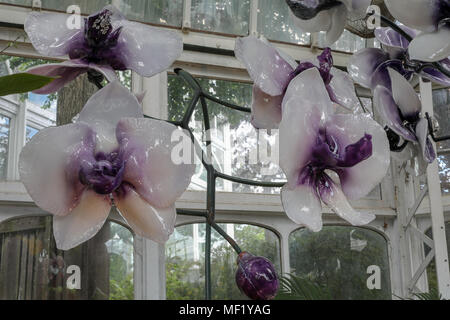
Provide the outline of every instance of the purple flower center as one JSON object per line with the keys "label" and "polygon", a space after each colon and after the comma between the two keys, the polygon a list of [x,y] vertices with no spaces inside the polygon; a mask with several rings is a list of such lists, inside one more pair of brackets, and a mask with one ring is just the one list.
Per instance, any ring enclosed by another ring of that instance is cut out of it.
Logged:
{"label": "purple flower center", "polygon": [[71,59],[83,59],[89,62],[99,64],[105,64],[109,65],[116,70],[126,70],[125,64],[123,64],[117,51],[111,49],[117,49],[119,37],[123,27],[121,27],[114,29],[112,22],[113,11],[106,9],[101,12],[85,19],[85,24],[84,41],[81,41],[82,45],[78,45],[72,49],[69,55]]}
{"label": "purple flower center", "polygon": [[79,178],[81,183],[86,186],[93,189],[97,193],[104,195],[110,194],[114,191],[119,188],[122,183],[124,168],[124,162],[121,155],[117,152],[113,152],[109,154],[98,153],[92,161],[84,161],[81,166],[79,173]]}
{"label": "purple flower center", "polygon": [[317,57],[319,61],[319,67],[310,62],[303,62],[299,64],[295,70],[291,73],[289,77],[291,81],[297,76],[303,72],[312,68],[316,68],[318,69],[323,80],[325,85],[328,86],[333,78],[333,75],[331,74],[331,70],[333,66],[333,60],[330,48],[325,48],[321,55]]}
{"label": "purple flower center", "polygon": [[327,132],[326,127],[319,131],[316,141],[311,153],[311,159],[299,174],[299,184],[312,186],[319,196],[323,195],[326,191],[330,192],[333,181],[325,170],[332,170],[339,174],[346,168],[350,168],[371,157],[372,155],[372,135],[366,134],[357,142],[343,147],[337,138]]}

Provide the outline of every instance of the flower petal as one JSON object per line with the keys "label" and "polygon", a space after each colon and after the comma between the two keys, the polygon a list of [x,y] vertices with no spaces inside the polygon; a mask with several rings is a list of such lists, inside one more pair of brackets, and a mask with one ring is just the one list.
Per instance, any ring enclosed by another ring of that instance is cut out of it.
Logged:
{"label": "flower petal", "polygon": [[74,209],[79,203],[81,194],[84,188],[79,181],[78,172],[81,162],[93,156],[95,145],[94,132],[86,124],[70,124],[63,126],[43,129],[33,137],[31,141],[25,145],[20,155],[19,164],[19,171],[21,179],[31,197],[40,208],[55,215],[66,215]]}
{"label": "flower petal", "polygon": [[287,185],[282,188],[281,197],[283,206],[286,213],[291,220],[297,224],[305,226],[314,232],[319,232],[322,228],[323,225],[322,220],[322,207],[321,202],[313,188],[308,185],[299,185],[291,190]]}
{"label": "flower petal", "polygon": [[428,62],[436,62],[448,58],[450,55],[450,26],[444,24],[438,31],[430,33],[423,33],[414,38],[409,47],[410,58],[414,60],[418,60]]}
{"label": "flower petal", "polygon": [[434,31],[439,21],[435,18],[439,16],[439,2],[442,0],[385,0],[385,3],[390,13],[400,22],[412,28],[427,31]]}
{"label": "flower petal", "polygon": [[340,70],[336,68],[332,68],[331,73],[333,77],[329,85],[333,93],[331,97],[333,102],[335,102],[344,107],[350,110],[356,109],[359,104],[359,102],[355,89],[353,81],[349,74]]}
{"label": "flower petal", "polygon": [[416,119],[421,111],[421,102],[417,94],[413,88],[407,80],[400,74],[396,71],[388,67],[388,71],[391,79],[393,99],[399,108],[404,118],[409,119]]}
{"label": "flower petal", "polygon": [[[364,137],[371,136],[372,154],[369,158],[349,168],[341,168],[338,173],[341,181],[342,189],[347,197],[353,200],[359,199],[365,196],[377,186],[382,180],[385,177],[390,164],[390,154],[389,143],[385,132],[381,126],[368,115],[364,114],[351,115],[337,114],[330,117],[326,132],[338,140],[339,145],[346,147],[352,145],[362,147],[361,152],[365,151],[366,147]],[[359,146],[358,142],[364,144]],[[349,152],[352,150],[345,150]]]}
{"label": "flower petal", "polygon": [[341,0],[346,6],[349,13],[349,19],[354,21],[355,20],[363,19],[366,16],[368,7],[369,7],[372,1],[373,0]]}
{"label": "flower petal", "polygon": [[312,146],[315,142],[316,137],[320,126],[324,124],[333,106],[318,70],[314,68],[303,72],[295,78],[290,84],[283,100],[283,116],[279,127],[280,135],[280,165],[287,177],[290,187],[293,188],[297,183],[299,172],[309,160],[311,154]]}
{"label": "flower petal", "polygon": [[88,101],[77,119],[77,123],[85,123],[94,129],[97,135],[97,146],[96,151],[108,153],[115,150],[119,147],[115,132],[117,125],[122,118],[128,117],[143,118],[143,110],[136,97],[128,89],[121,85],[119,81],[114,81],[95,93]]}
{"label": "flower petal", "polygon": [[372,77],[377,69],[381,64],[389,59],[389,55],[380,49],[374,48],[367,48],[359,51],[350,57],[348,65],[348,71],[353,80],[362,86],[367,88],[372,89]]}
{"label": "flower petal", "polygon": [[176,219],[176,210],[173,204],[166,208],[155,208],[139,196],[137,192],[130,187],[125,185],[122,190],[114,194],[115,203],[121,214],[135,233],[140,236],[147,238],[159,243],[165,243],[173,232]]}
{"label": "flower petal", "polygon": [[444,74],[437,70],[433,68],[425,68],[420,75],[429,80],[436,83],[446,87],[450,87],[450,78],[444,75]]}
{"label": "flower petal", "polygon": [[281,120],[281,104],[283,99],[283,95],[277,96],[271,96],[265,93],[256,86],[253,86],[252,118],[251,122],[255,128],[260,129],[277,129]]}
{"label": "flower petal", "polygon": [[81,25],[81,29],[69,29],[67,25],[71,16],[66,14],[54,13],[31,12],[26,19],[24,27],[27,34],[35,49],[41,54],[45,56],[63,56],[69,53],[72,48],[84,44],[84,27],[82,22]]}
{"label": "flower petal", "polygon": [[429,135],[429,131],[428,120],[424,118],[422,118],[418,123],[416,127],[416,133],[421,150],[423,158],[423,159],[429,163],[433,163],[436,158],[436,152],[432,143],[428,136]]}
{"label": "flower petal", "polygon": [[94,237],[103,226],[109,214],[111,207],[111,202],[109,196],[104,195],[100,195],[91,190],[86,190],[82,195],[79,205],[68,215],[63,217],[55,216],[53,220],[54,235],[56,242],[57,248],[61,250],[69,250]]}
{"label": "flower petal", "polygon": [[309,32],[313,33],[314,32],[325,31],[329,29],[331,24],[331,13],[329,9],[321,11],[313,18],[306,20],[301,19],[295,16],[291,10],[289,13],[290,18],[299,29],[304,32]]}
{"label": "flower petal", "polygon": [[180,153],[194,155],[192,141],[187,133],[171,124],[159,120],[130,118],[124,118],[118,123],[116,135],[126,162],[123,180],[131,184],[139,195],[150,204],[158,208],[166,208],[173,205],[176,201],[187,188],[195,171],[195,166],[191,156],[186,159],[177,159]]}
{"label": "flower petal", "polygon": [[253,36],[249,36],[244,38],[237,38],[236,41],[235,54],[238,60],[239,60],[244,64],[254,83],[258,87],[267,94],[274,96],[278,96],[283,94],[288,84],[291,79],[290,75],[294,70],[290,64],[284,59],[273,46]]}
{"label": "flower petal", "polygon": [[396,133],[405,139],[409,141],[413,142],[417,141],[416,137],[410,130],[403,126],[403,121],[401,117],[399,109],[392,96],[392,94],[386,87],[379,86],[375,89],[374,96],[374,106],[378,111],[388,127],[390,128]]}
{"label": "flower petal", "polygon": [[365,213],[358,212],[354,210],[348,201],[341,188],[332,183],[327,191],[320,195],[322,201],[326,204],[339,216],[354,226],[361,226],[366,225],[373,221],[377,217],[373,214]]}
{"label": "flower petal", "polygon": [[175,32],[158,28],[135,22],[131,22],[126,20],[120,20],[113,23],[114,28],[118,28],[122,27],[117,46],[113,49],[116,56],[127,68],[132,70],[145,77],[150,77],[166,70],[179,58],[183,50],[183,41],[181,36]]}
{"label": "flower petal", "polygon": [[[397,49],[397,53],[404,52],[408,47],[410,42],[405,38],[401,34],[389,27],[380,27],[376,28],[374,32],[377,39],[379,41],[384,45],[384,49],[388,49],[392,48]],[[400,27],[406,31],[406,26]],[[395,57],[391,55],[392,58],[397,58]],[[411,31],[412,29],[407,28]],[[412,37],[416,36],[414,34]]]}
{"label": "flower petal", "polygon": [[347,21],[347,10],[345,6],[341,5],[330,9],[331,15],[331,22],[330,26],[327,31],[325,37],[325,45],[330,46],[336,42],[341,36],[344,31]]}

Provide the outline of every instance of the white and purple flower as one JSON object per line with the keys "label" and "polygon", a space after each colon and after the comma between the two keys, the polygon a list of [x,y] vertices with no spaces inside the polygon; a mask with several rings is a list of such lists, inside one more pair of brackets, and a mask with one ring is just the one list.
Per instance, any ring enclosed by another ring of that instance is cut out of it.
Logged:
{"label": "white and purple flower", "polygon": [[129,21],[113,6],[109,5],[99,12],[85,18],[85,22],[81,29],[69,29],[67,25],[69,15],[57,13],[49,13],[33,12],[29,14],[25,23],[25,30],[35,49],[44,56],[56,57],[69,55],[70,60],[59,64],[52,64],[35,67],[26,72],[34,74],[58,77],[48,85],[34,92],[44,94],[55,92],[80,75],[90,70],[94,70],[104,75],[108,81],[116,80],[115,70],[132,70],[145,77],[150,77],[167,69],[181,54],[183,45],[181,36],[172,31],[164,30],[138,23]]}
{"label": "white and purple flower", "polygon": [[286,0],[287,3],[291,10],[291,15],[297,27],[306,32],[313,32],[326,31],[326,44],[330,46],[338,40],[342,34],[347,23],[347,19],[354,20],[365,18],[367,10],[371,3],[371,0]]}
{"label": "white and purple flower", "polygon": [[[382,45],[382,49],[374,48],[369,48],[363,49],[354,54],[349,60],[348,67],[348,71],[354,81],[364,87],[374,90],[379,84],[389,89],[391,86],[388,68],[392,68],[404,76],[408,81],[411,80],[416,70],[421,65],[417,65],[417,61],[413,61],[408,53],[408,49],[411,43],[404,37],[392,28],[387,27],[385,28],[376,28],[375,35]],[[444,86],[450,86],[450,79],[442,73],[434,68],[426,67],[419,74],[425,78]],[[417,31],[402,25],[398,25],[402,30],[414,39],[417,35]],[[440,61],[442,65],[450,70],[450,59],[444,59]]]}
{"label": "white and purple flower", "polygon": [[374,92],[374,104],[388,127],[405,140],[411,142],[419,147],[417,151],[426,162],[431,163],[436,159],[436,153],[429,137],[428,120],[421,115],[421,101],[413,88],[405,78],[395,70],[388,68],[389,73],[392,85],[391,91],[382,85],[377,86]]}
{"label": "white and purple flower", "polygon": [[34,136],[20,154],[19,168],[21,179],[31,197],[40,208],[54,215],[53,224],[57,248],[64,250],[68,250],[92,238],[102,227],[110,212],[111,206],[115,205],[129,225],[137,234],[159,242],[166,242],[173,231],[176,217],[175,200],[187,189],[195,169],[193,164],[175,164],[172,160],[172,150],[176,142],[171,142],[172,134],[177,130],[189,140],[188,135],[174,125],[158,120],[144,119],[142,109],[134,95],[115,80],[91,97],[75,122],[64,126],[44,129]]}
{"label": "white and purple flower", "polygon": [[428,62],[436,62],[448,58],[450,55],[450,0],[385,0],[385,3],[391,14],[400,22],[409,27],[422,31],[411,43],[408,49],[411,60],[416,60]]}
{"label": "white and purple flower", "polygon": [[287,90],[283,102],[283,118],[280,124],[280,164],[289,181],[282,190],[282,202],[285,210],[290,219],[316,232],[322,229],[322,201],[326,204],[338,215],[353,225],[364,225],[369,223],[376,217],[372,214],[356,212],[346,199],[356,200],[366,195],[376,187],[386,175],[390,162],[389,144],[384,129],[367,114],[336,114],[333,109],[333,105],[319,71],[314,68],[302,73],[294,79]]}
{"label": "white and purple flower", "polygon": [[315,68],[319,70],[323,81],[329,94],[331,100],[337,104],[350,110],[354,110],[359,103],[351,77],[346,73],[334,67],[331,53],[331,49],[327,48],[313,61],[304,61],[299,64],[292,58],[286,54],[278,50],[273,46],[264,38],[259,39],[254,36],[250,36],[243,38],[238,38],[236,42],[235,55],[245,66],[253,81],[252,124],[259,129],[272,129],[277,128],[281,120],[282,112],[282,102],[286,91],[291,81],[298,75],[308,69]]}

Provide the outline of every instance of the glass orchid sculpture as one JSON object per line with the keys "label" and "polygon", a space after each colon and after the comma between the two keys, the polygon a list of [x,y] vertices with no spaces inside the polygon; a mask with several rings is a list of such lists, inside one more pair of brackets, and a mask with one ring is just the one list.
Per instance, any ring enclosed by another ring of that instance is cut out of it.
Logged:
{"label": "glass orchid sculpture", "polygon": [[[34,202],[42,209],[54,215],[53,223],[55,239],[58,249],[69,250],[90,239],[101,229],[109,214],[112,203],[116,206],[129,225],[137,234],[161,243],[166,242],[173,231],[176,217],[175,200],[186,190],[195,171],[195,164],[175,164],[172,159],[172,150],[175,144],[171,139],[175,131],[180,129],[173,125],[159,120],[144,119],[141,106],[134,95],[117,81],[111,83],[91,97],[74,123],[42,130],[26,145],[20,155],[19,168],[21,179]],[[189,140],[187,133],[180,132]]]}
{"label": "glass orchid sculpture", "polygon": [[69,17],[67,14],[34,12],[30,13],[25,22],[25,30],[35,49],[44,56],[57,57],[69,55],[70,60],[56,64],[48,64],[31,68],[27,72],[33,74],[53,77],[57,77],[53,82],[33,92],[40,94],[48,94],[58,90],[81,74],[90,71],[104,76],[109,82],[116,79],[115,71],[132,70],[145,77],[150,77],[167,69],[181,55],[183,44],[181,37],[177,33],[126,20],[124,16],[113,6],[109,5],[97,13],[85,18],[85,23],[78,29],[69,29],[67,22]]}
{"label": "glass orchid sculpture", "polygon": [[258,38],[254,36],[236,39],[235,53],[236,57],[244,64],[254,82],[253,91],[252,114],[252,124],[259,129],[273,129],[278,127],[282,117],[282,102],[287,89],[290,83],[295,77],[303,72],[312,68],[318,69],[329,94],[330,98],[333,102],[350,110],[354,110],[359,103],[351,77],[346,73],[338,69],[333,67],[333,60],[330,49],[326,48],[321,55],[311,61],[304,61],[299,64],[293,58],[277,49],[273,46],[264,38]]}
{"label": "glass orchid sculpture", "polygon": [[291,16],[296,26],[305,32],[313,32],[326,31],[325,41],[327,45],[331,45],[339,39],[343,32],[347,23],[347,19],[354,20],[358,20],[365,17],[368,8],[372,0],[285,0],[290,8]]}
{"label": "glass orchid sculpture", "polygon": [[365,196],[376,187],[386,175],[390,162],[389,143],[384,129],[367,114],[336,114],[327,90],[317,69],[309,69],[296,77],[289,86],[283,101],[283,114],[280,126],[280,164],[289,181],[282,190],[282,203],[289,218],[298,224],[304,225],[316,233],[322,229],[322,201],[326,204],[339,216],[354,226],[369,224],[375,217],[372,213],[355,212],[346,198],[356,200]]}

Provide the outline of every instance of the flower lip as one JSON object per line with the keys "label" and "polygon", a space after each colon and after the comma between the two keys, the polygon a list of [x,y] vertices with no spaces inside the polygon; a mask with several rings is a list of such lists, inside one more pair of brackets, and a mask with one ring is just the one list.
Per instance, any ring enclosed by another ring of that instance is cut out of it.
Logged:
{"label": "flower lip", "polygon": [[295,70],[291,73],[289,77],[291,81],[297,76],[303,72],[309,69],[314,68],[318,69],[323,80],[325,85],[329,85],[334,76],[331,73],[331,69],[333,66],[333,59],[331,49],[327,47],[317,58],[319,62],[319,66],[317,66],[312,63],[308,61],[300,63]]}
{"label": "flower lip", "polygon": [[110,194],[121,186],[123,177],[125,165],[121,155],[117,152],[113,152],[109,154],[105,154],[100,152],[92,159],[84,160],[79,171],[79,179],[82,184],[93,189],[97,194],[106,195]]}
{"label": "flower lip", "polygon": [[324,10],[327,10],[342,4],[342,2],[335,0],[286,0],[288,5],[296,17],[305,20],[309,20],[313,18],[320,12]]}

